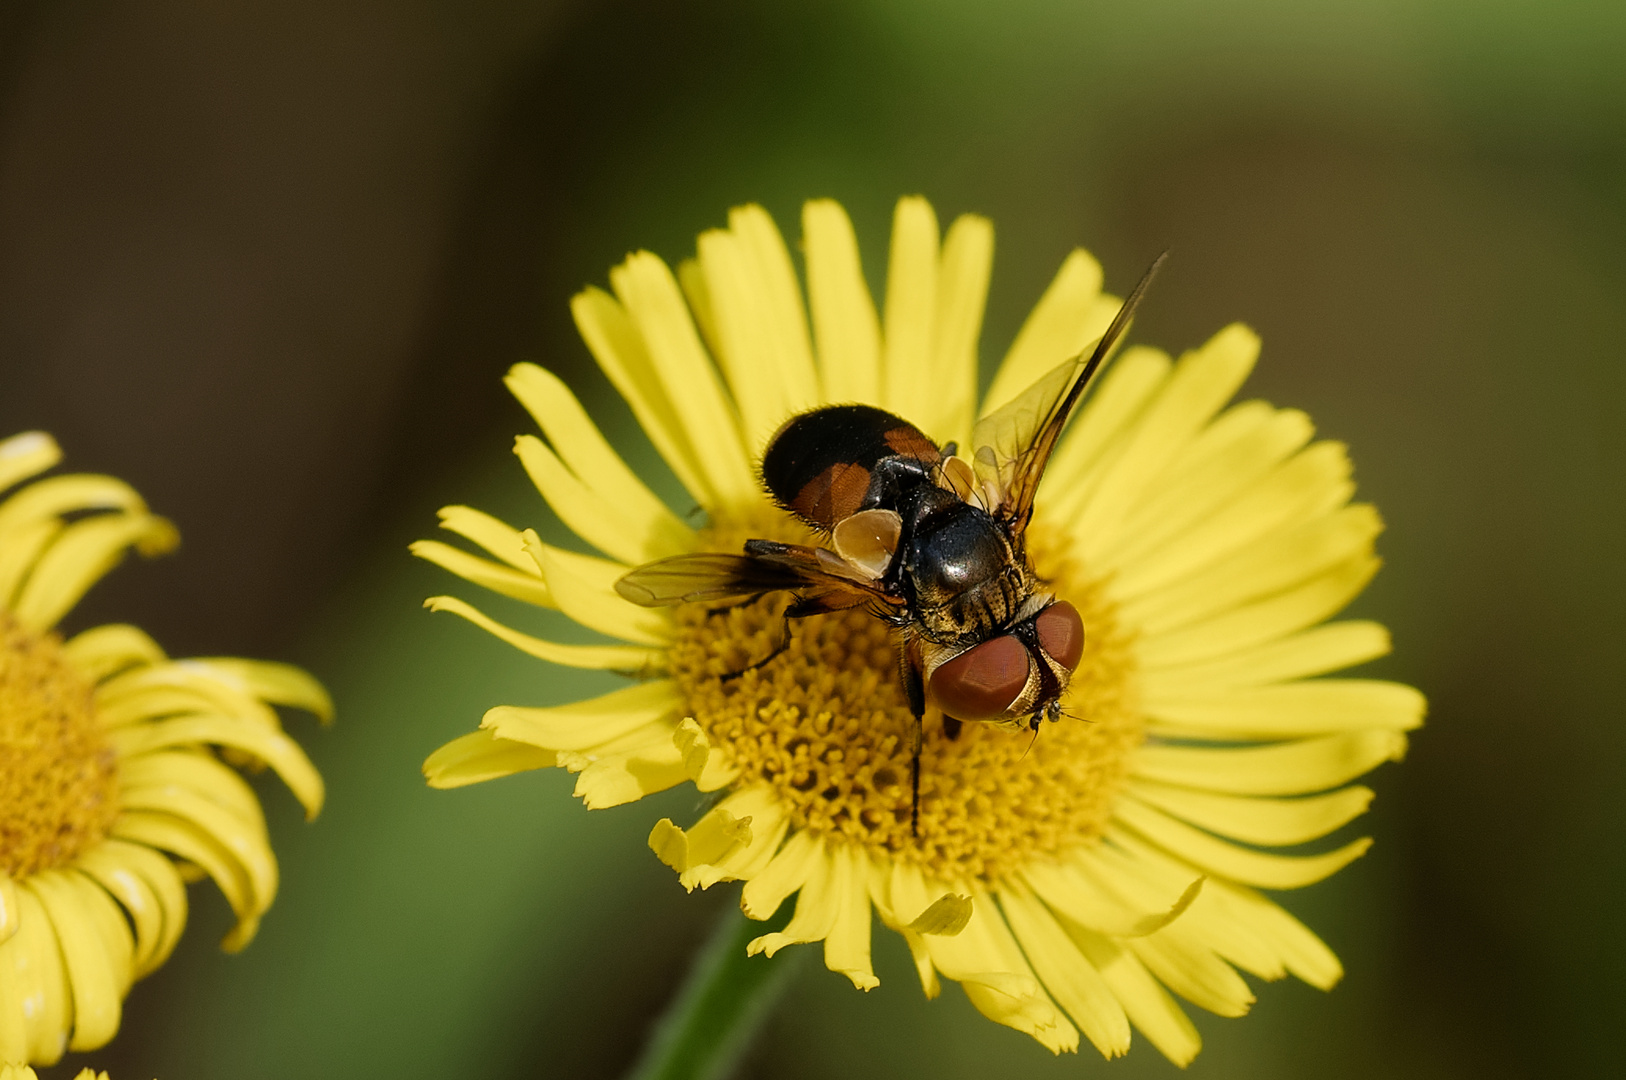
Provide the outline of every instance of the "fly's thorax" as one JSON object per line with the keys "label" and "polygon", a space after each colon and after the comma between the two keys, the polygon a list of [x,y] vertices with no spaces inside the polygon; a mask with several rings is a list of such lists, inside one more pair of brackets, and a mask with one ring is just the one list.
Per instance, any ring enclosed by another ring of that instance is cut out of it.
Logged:
{"label": "fly's thorax", "polygon": [[938,644],[961,645],[985,638],[1016,618],[1020,606],[1038,586],[1021,551],[1012,542],[1003,526],[980,508],[966,504],[940,489],[923,492],[904,507],[904,532],[900,545],[899,570],[903,587],[923,634]]}

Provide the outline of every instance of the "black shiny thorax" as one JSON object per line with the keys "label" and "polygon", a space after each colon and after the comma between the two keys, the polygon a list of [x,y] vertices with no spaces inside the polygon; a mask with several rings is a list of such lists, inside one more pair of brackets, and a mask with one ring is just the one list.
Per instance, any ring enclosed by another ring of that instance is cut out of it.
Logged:
{"label": "black shiny thorax", "polygon": [[905,491],[895,507],[902,519],[902,533],[892,569],[925,635],[940,645],[960,645],[978,642],[1009,625],[1016,618],[1018,606],[1034,591],[1033,573],[999,522],[982,509],[933,484]]}

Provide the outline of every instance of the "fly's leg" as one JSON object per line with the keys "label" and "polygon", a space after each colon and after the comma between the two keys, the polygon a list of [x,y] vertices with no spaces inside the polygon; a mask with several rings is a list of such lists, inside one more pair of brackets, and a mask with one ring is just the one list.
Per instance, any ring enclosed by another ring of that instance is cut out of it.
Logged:
{"label": "fly's leg", "polygon": [[739,678],[748,672],[762,667],[784,653],[789,646],[791,638],[790,620],[793,616],[794,604],[786,610],[782,620],[779,641],[768,654],[737,671],[724,674],[721,678],[723,682],[729,682]]}
{"label": "fly's leg", "polygon": [[[791,620],[804,618],[838,609],[830,606],[823,598],[797,599],[787,606],[782,615],[781,631],[778,643],[767,655],[739,670],[722,676],[722,681],[727,682],[738,678],[771,662],[787,650],[791,640]],[[726,607],[712,610],[712,614],[731,609]]]}
{"label": "fly's leg", "polygon": [[914,721],[911,761],[911,834],[918,838],[919,799],[921,760],[923,741],[923,719],[925,708],[924,682],[919,667],[911,661],[908,651],[904,650],[900,659],[901,677]]}

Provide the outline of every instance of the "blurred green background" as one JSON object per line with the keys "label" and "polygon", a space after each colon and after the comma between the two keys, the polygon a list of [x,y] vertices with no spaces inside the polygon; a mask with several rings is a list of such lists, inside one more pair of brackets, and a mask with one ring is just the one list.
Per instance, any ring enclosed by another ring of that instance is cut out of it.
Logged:
{"label": "blurred green background", "polygon": [[[1237,318],[1263,333],[1264,361],[1244,393],[1308,409],[1324,434],[1352,444],[1362,492],[1385,512],[1387,567],[1357,607],[1394,628],[1398,652],[1373,670],[1423,687],[1433,706],[1408,762],[1375,775],[1374,852],[1330,882],[1285,898],[1342,955],[1350,974],[1329,996],[1292,983],[1265,987],[1250,1019],[1198,1018],[1207,1043],[1193,1077],[1578,1077],[1616,1074],[1626,1007],[1626,743],[1620,706],[1626,303],[1626,11],[1620,4],[1422,2],[706,2],[515,3],[504,0],[108,5],[16,1],[0,15],[0,431],[51,428],[75,467],[119,472],[183,528],[179,555],[118,572],[75,617],[141,621],[176,653],[268,655],[300,662],[328,682],[341,709],[331,732],[294,721],[331,786],[327,812],[307,828],[284,791],[263,784],[285,886],[256,943],[236,958],[215,948],[229,914],[210,888],[194,889],[194,925],[171,963],[132,992],[120,1038],[47,1074],[95,1064],[116,1077],[613,1077],[625,1068],[730,890],[688,897],[643,845],[652,818],[693,814],[693,792],[588,815],[551,772],[445,794],[421,785],[420,760],[494,704],[560,702],[605,686],[602,677],[548,670],[419,601],[464,586],[404,553],[450,501],[555,530],[507,450],[527,422],[497,382],[512,361],[537,358],[570,380],[640,462],[650,457],[571,330],[566,299],[636,246],[677,259],[735,203],[762,201],[794,238],[803,198],[842,199],[878,272],[893,200],[905,192],[994,218],[999,240],[982,356],[996,358],[1068,249],[1090,247],[1120,293],[1158,250],[1174,253],[1134,336],[1179,351]],[[1126,1061],[1050,1056],[1028,1039],[980,1020],[955,988],[925,1003],[897,940],[878,934],[879,989],[866,996],[809,963],[749,1063],[750,1076],[1142,1077],[1176,1072],[1141,1040]]]}

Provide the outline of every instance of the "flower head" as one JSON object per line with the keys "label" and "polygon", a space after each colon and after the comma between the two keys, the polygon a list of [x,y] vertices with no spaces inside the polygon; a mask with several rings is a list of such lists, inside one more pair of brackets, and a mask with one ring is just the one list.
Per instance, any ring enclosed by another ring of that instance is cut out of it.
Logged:
{"label": "flower head", "polygon": [[1402,753],[1424,705],[1411,687],[1368,679],[1314,678],[1386,653],[1389,635],[1374,622],[1328,622],[1372,577],[1379,520],[1370,506],[1351,504],[1350,464],[1341,444],[1314,441],[1307,416],[1256,401],[1228,404],[1256,361],[1258,338],[1236,325],[1176,361],[1151,347],[1128,348],[1112,363],[1053,455],[1027,543],[1039,576],[1081,613],[1087,644],[1063,704],[1067,718],[1030,736],[972,723],[956,736],[927,711],[917,829],[911,828],[909,775],[914,721],[900,686],[893,631],[860,608],[798,620],[783,653],[755,667],[780,642],[784,594],[733,607],[650,610],[624,601],[613,585],[634,566],[686,551],[738,552],[748,537],[824,543],[767,501],[756,480],[756,457],[786,418],[827,403],[866,402],[896,413],[939,441],[966,447],[974,422],[1098,339],[1120,306],[1083,250],[1070,254],[978,400],[976,352],[992,255],[990,224],[965,215],[942,236],[926,201],[907,197],[897,206],[884,308],[876,313],[846,213],[830,200],[805,206],[806,302],[785,242],[760,207],[738,208],[676,272],[645,251],[611,271],[612,293],[589,288],[573,300],[575,321],[594,356],[706,518],[692,527],[654,496],[614,451],[560,380],[536,365],[516,365],[506,381],[546,436],[520,435],[515,451],[551,508],[598,556],[553,546],[466,506],[442,510],[442,524],[492,556],[424,540],[415,553],[491,590],[557,610],[613,641],[567,645],[520,633],[451,596],[429,600],[548,662],[629,672],[636,680],[597,699],[546,708],[500,706],[425,763],[431,783],[447,788],[548,765],[569,768],[588,807],[615,806],[687,781],[722,796],[690,827],[658,821],[649,844],[689,889],[742,879],[744,912],[764,920],[795,894],[791,921],[750,946],[769,955],[791,943],[823,941],[826,965],[869,989],[871,912],[906,938],[928,997],[955,979],[982,1013],[1062,1052],[1085,1037],[1108,1057],[1127,1051],[1132,1027],[1182,1065],[1198,1052],[1198,1034],[1170,992],[1220,1015],[1242,1015],[1254,998],[1240,971],[1329,987],[1342,975],[1336,956],[1310,931],[1259,890],[1298,888],[1325,878],[1367,850],[1365,838],[1311,854],[1267,850],[1315,842],[1363,812],[1372,792],[1349,781]]}
{"label": "flower head", "polygon": [[[0,502],[0,1062],[53,1064],[66,1049],[94,1050],[115,1035],[129,985],[163,963],[180,937],[187,917],[186,879],[207,875],[222,889],[238,920],[224,942],[231,951],[248,944],[277,889],[277,867],[256,793],[228,764],[272,767],[314,817],[323,800],[322,781],[298,745],[283,733],[274,705],[295,705],[327,718],[332,710],[325,691],[308,674],[285,665],[238,659],[170,660],[153,640],[132,625],[105,625],[63,640],[53,629],[87,590],[133,548],[147,556],[170,550],[178,536],[127,484],[106,475],[61,475],[28,483]],[[61,454],[50,436],[29,432],[0,442],[0,493],[54,466]]]}

